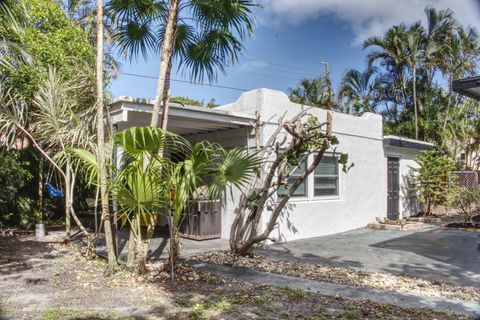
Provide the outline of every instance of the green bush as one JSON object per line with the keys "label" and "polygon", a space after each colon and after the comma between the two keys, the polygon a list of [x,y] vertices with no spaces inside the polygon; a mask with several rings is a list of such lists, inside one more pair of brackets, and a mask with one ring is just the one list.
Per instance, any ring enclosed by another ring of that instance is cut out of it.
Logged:
{"label": "green bush", "polygon": [[480,188],[467,188],[458,184],[458,177],[452,176],[450,180],[449,186],[445,196],[446,200],[445,205],[448,209],[452,209],[462,214],[464,218],[464,223],[473,223],[472,217],[480,212]]}
{"label": "green bush", "polygon": [[34,200],[25,197],[19,196],[20,190],[23,187],[32,179],[32,174],[27,170],[28,162],[19,160],[19,156],[18,153],[2,150],[4,151],[0,151],[0,184],[2,187],[0,194],[0,226],[9,223],[17,223],[21,226],[25,226],[31,223],[34,205]]}
{"label": "green bush", "polygon": [[417,157],[416,161],[419,165],[419,168],[415,170],[417,173],[415,177],[415,189],[419,192],[420,200],[424,208],[423,212],[426,215],[430,215],[433,206],[445,204],[446,198],[446,191],[448,187],[447,173],[450,171],[455,169],[455,167],[451,160],[443,157],[438,151],[432,150],[422,151],[422,155]]}

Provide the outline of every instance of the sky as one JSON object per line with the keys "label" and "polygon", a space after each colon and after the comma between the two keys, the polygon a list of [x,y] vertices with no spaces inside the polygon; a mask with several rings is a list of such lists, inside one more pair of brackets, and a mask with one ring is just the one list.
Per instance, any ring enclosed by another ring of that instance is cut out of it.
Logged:
{"label": "sky", "polygon": [[[209,85],[191,84],[188,75],[176,71],[172,74],[171,95],[189,97],[206,103],[212,99],[221,104],[233,102],[245,91],[260,88],[269,88],[286,92],[302,78],[312,78],[325,74],[325,62],[329,62],[334,89],[338,87],[344,73],[352,67],[363,71],[366,66],[366,53],[362,48],[362,42],[370,36],[383,34],[390,26],[400,23],[412,23],[419,20],[425,22],[423,9],[429,5],[439,9],[451,8],[455,13],[456,18],[465,26],[471,26],[480,31],[480,0],[257,0],[262,4],[262,8],[255,10],[256,27],[254,35],[244,42],[245,49],[236,64],[227,68],[225,74],[219,72],[217,80]],[[121,75],[109,86],[113,96],[128,96],[144,98],[153,98],[155,94],[160,61],[160,54],[150,54],[147,61],[141,59],[133,61],[119,59],[121,63]]]}

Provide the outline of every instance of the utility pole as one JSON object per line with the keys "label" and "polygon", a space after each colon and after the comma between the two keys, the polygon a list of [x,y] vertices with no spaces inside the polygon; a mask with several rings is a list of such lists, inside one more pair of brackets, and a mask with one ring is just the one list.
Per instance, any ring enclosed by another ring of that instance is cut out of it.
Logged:
{"label": "utility pole", "polygon": [[325,70],[327,83],[328,97],[328,104],[327,109],[330,110],[331,110],[332,103],[331,99],[332,95],[331,85],[330,70],[329,63],[325,61],[322,61],[319,63],[325,65]]}

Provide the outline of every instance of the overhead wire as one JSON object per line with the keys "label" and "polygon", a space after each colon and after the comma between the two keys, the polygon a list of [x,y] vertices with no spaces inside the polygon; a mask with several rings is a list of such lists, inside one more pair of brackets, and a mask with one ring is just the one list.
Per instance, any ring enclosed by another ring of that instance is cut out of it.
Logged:
{"label": "overhead wire", "polygon": [[[185,80],[170,78],[170,81],[183,83],[187,83],[189,84],[206,86],[220,88],[233,90],[240,91],[249,91],[249,89],[227,86],[211,84],[207,83],[200,82],[196,82]],[[145,75],[130,73],[123,72],[119,73],[128,76],[151,79],[158,79],[158,77]]]}

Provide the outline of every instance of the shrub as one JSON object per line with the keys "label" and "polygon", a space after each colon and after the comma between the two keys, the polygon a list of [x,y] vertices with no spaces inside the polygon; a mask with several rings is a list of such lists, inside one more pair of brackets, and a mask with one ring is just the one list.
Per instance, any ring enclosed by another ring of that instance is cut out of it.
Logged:
{"label": "shrub", "polygon": [[467,188],[458,184],[456,177],[451,177],[448,189],[445,196],[445,206],[450,209],[453,209],[462,214],[464,218],[464,223],[473,223],[472,217],[480,211],[480,188]]}
{"label": "shrub", "polygon": [[31,181],[32,176],[28,170],[27,171],[28,162],[19,160],[19,157],[17,153],[4,150],[0,152],[0,175],[0,184],[2,187],[2,192],[0,192],[0,225],[15,222],[23,226],[22,222],[28,223],[30,216],[33,212],[32,206],[33,200],[19,196],[20,189],[25,186],[27,182]]}
{"label": "shrub", "polygon": [[422,155],[417,157],[416,161],[419,165],[419,168],[414,170],[418,173],[415,177],[415,189],[419,192],[420,200],[424,208],[423,210],[426,216],[431,214],[432,206],[444,204],[446,198],[445,196],[448,185],[447,177],[447,173],[455,168],[451,160],[444,158],[438,151],[432,150],[422,151]]}

